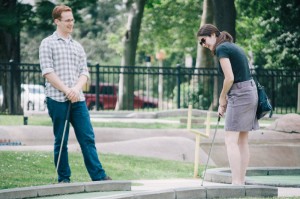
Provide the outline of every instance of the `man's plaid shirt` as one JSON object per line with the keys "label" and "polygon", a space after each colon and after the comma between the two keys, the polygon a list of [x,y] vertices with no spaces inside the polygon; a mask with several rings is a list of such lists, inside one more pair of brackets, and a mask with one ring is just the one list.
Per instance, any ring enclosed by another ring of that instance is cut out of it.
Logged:
{"label": "man's plaid shirt", "polygon": [[[61,38],[55,31],[52,35],[44,39],[41,43],[39,50],[39,57],[41,70],[43,76],[48,73],[54,72],[60,79],[64,84],[70,88],[76,85],[78,78],[82,75],[89,77],[88,67],[86,61],[86,55],[82,46],[77,42],[71,38],[68,40]],[[46,87],[45,92],[46,96],[56,101],[63,102],[67,100],[64,93],[55,88],[46,80]],[[85,99],[83,94],[81,90],[80,95],[80,101],[84,101]]]}

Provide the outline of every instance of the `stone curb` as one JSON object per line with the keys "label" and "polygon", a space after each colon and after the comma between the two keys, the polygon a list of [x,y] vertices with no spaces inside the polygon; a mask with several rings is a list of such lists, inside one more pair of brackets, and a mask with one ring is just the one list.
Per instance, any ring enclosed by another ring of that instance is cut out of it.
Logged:
{"label": "stone curb", "polygon": [[[300,175],[300,167],[253,167],[248,169],[247,170],[247,176],[262,176],[281,175]],[[231,176],[230,169],[228,168],[218,168],[214,169],[208,169],[206,172],[205,181],[220,183],[230,184],[231,182]],[[255,180],[251,180],[246,178],[246,184],[249,185],[262,185],[266,186],[285,187],[300,187],[300,182],[297,184],[292,184],[287,185],[280,183],[281,184],[275,183],[267,183],[269,184],[257,182]]]}
{"label": "stone curb", "polygon": [[[216,198],[249,197],[278,197],[278,189],[275,187],[248,185],[246,186],[214,186],[191,188],[184,188],[170,189],[155,191],[131,192],[123,194],[119,194],[114,196],[104,196],[108,199],[162,199],[160,198],[169,199],[193,199],[208,198],[206,199]],[[50,196],[68,194],[92,192],[128,191],[131,191],[131,182],[127,181],[114,181],[112,182],[93,182],[81,183],[59,184],[41,186],[10,189],[4,190],[0,190],[0,199],[11,199],[36,198],[46,196]]]}
{"label": "stone curb", "polygon": [[17,199],[37,197],[59,195],[75,193],[94,192],[99,191],[97,192],[120,191],[131,191],[131,182],[127,181],[98,181],[96,182],[73,183],[58,184],[39,186],[19,188],[9,189],[0,190],[0,199]]}
{"label": "stone curb", "polygon": [[[114,196],[105,196],[106,199],[164,199],[202,199],[207,198],[205,199],[222,198],[232,198],[255,197],[278,197],[278,189],[274,187],[260,186],[255,186],[249,185],[251,186],[214,186],[194,188],[185,188],[171,189],[155,191],[148,191],[136,193],[131,193]],[[101,199],[105,197],[92,198],[95,199]]]}

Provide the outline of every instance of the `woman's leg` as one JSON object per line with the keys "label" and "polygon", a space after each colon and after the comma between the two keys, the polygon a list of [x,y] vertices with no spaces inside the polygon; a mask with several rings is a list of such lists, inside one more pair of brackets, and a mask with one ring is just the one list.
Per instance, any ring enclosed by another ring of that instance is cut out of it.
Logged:
{"label": "woman's leg", "polygon": [[239,132],[227,131],[225,135],[225,140],[227,151],[228,158],[232,176],[232,184],[239,185],[244,183],[241,180],[241,157],[239,145]]}
{"label": "woman's leg", "polygon": [[240,177],[243,184],[245,183],[245,179],[246,173],[250,158],[249,148],[248,141],[248,132],[240,132],[239,141],[239,148],[241,159],[241,164]]}

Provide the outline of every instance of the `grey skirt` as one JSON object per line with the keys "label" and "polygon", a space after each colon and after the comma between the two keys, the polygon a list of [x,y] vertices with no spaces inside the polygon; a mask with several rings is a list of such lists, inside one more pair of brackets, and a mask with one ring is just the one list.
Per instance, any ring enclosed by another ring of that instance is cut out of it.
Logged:
{"label": "grey skirt", "polygon": [[253,79],[248,81],[234,83],[231,88],[227,95],[228,99],[227,107],[226,111],[225,120],[225,130],[228,131],[238,131],[236,132],[247,131],[258,130],[259,126],[258,121],[256,117],[256,113],[258,102],[258,98],[256,85]]}

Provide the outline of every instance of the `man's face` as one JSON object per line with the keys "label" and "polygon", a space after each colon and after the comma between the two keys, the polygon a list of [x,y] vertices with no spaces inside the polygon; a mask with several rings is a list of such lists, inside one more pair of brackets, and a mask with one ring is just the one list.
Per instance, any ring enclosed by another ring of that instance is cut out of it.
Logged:
{"label": "man's face", "polygon": [[66,12],[62,12],[61,17],[61,19],[55,19],[55,22],[57,25],[58,30],[63,33],[67,34],[71,34],[73,30],[74,22],[75,22],[73,16],[72,12],[68,11]]}

